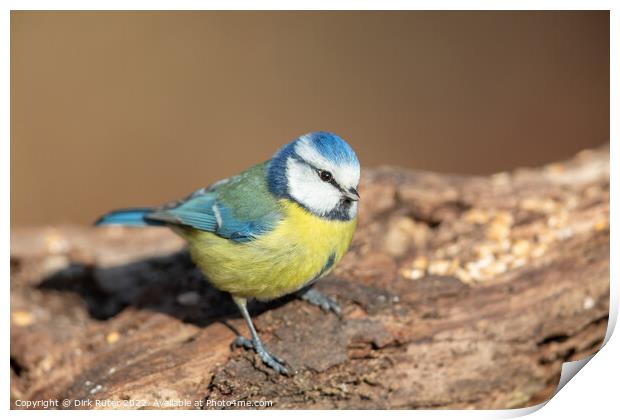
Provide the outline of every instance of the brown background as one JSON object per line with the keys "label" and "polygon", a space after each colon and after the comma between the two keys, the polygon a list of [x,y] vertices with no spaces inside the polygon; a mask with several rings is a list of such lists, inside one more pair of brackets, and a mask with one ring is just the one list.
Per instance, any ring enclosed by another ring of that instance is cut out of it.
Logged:
{"label": "brown background", "polygon": [[356,148],[364,166],[387,164],[447,172],[488,173],[565,158],[581,149],[609,142],[609,12],[160,12],[13,12],[11,18],[11,220],[12,226],[69,222],[89,223],[106,210],[118,207],[159,203],[185,195],[192,190],[269,158],[280,145],[305,132],[320,129],[338,132]]}

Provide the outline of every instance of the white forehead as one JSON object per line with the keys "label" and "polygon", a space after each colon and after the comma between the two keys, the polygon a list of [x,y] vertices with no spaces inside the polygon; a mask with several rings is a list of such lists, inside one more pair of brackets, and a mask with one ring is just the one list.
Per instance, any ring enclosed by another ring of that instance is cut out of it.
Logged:
{"label": "white forehead", "polygon": [[358,186],[360,177],[360,168],[358,164],[344,163],[338,163],[329,159],[319,152],[313,144],[309,135],[301,136],[295,147],[295,152],[304,160],[319,169],[331,172],[337,182],[344,188],[355,188]]}

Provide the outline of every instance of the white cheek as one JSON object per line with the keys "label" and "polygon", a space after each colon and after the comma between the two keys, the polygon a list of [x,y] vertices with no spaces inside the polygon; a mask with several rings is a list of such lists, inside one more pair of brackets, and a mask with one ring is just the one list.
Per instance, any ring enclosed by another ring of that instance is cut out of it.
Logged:
{"label": "white cheek", "polygon": [[287,162],[287,175],[289,182],[289,193],[293,198],[313,212],[320,215],[325,215],[337,206],[341,198],[340,192],[330,184],[321,181],[313,169],[306,165],[291,158]]}

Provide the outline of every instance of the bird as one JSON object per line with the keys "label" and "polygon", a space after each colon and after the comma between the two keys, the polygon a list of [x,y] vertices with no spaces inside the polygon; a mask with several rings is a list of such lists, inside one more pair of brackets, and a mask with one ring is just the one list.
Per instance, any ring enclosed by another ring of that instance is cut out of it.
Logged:
{"label": "bird", "polygon": [[327,311],[342,315],[337,301],[313,288],[314,283],[332,271],[350,246],[358,222],[360,163],[354,150],[344,139],[331,132],[318,131],[302,135],[282,147],[268,160],[233,176],[196,190],[185,198],[156,207],[127,208],[107,213],[97,221],[96,225],[163,226],[169,228],[186,240],[192,260],[212,285],[217,289],[229,293],[249,328],[250,338],[239,335],[232,345],[255,351],[265,365],[280,374],[287,375],[291,373],[284,360],[268,351],[255,328],[247,308],[248,300],[268,301],[292,294]]}

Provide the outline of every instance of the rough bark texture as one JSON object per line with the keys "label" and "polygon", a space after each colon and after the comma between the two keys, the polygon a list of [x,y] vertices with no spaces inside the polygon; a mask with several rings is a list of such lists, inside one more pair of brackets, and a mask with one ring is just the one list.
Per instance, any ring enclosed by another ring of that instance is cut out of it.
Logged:
{"label": "rough bark texture", "polygon": [[485,177],[459,177],[389,168],[369,170],[364,173],[360,226],[351,249],[333,273],[316,287],[337,298],[344,308],[343,319],[293,298],[251,306],[256,324],[268,347],[298,371],[293,377],[277,376],[265,368],[252,352],[230,348],[236,331],[248,333],[228,296],[211,288],[193,266],[180,239],[165,229],[62,227],[13,230],[11,243],[11,401],[56,398],[155,402],[198,401],[271,400],[274,408],[500,408],[528,406],[550,398],[558,381],[561,363],[591,354],[600,347],[607,325],[609,293],[609,150],[584,151],[568,162]]}

